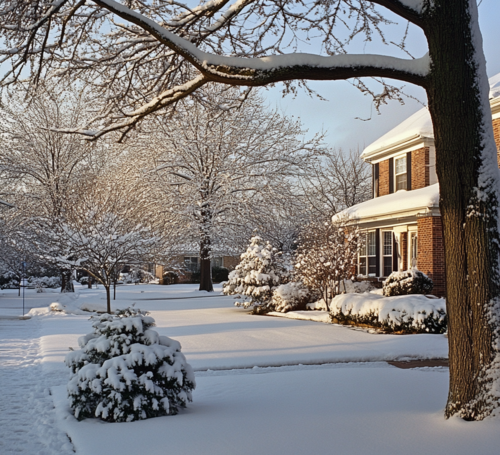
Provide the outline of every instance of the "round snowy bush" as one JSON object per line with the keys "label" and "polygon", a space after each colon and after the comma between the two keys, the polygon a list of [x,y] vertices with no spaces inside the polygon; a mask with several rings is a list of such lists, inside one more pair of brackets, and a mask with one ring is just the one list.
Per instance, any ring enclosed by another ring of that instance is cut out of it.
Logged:
{"label": "round snowy bush", "polygon": [[433,288],[433,283],[431,279],[422,272],[416,269],[412,269],[402,272],[394,272],[383,282],[383,296],[393,296],[415,294],[429,294]]}
{"label": "round snowy bush", "polygon": [[107,314],[93,318],[93,332],[78,339],[81,350],[70,352],[66,357],[65,362],[72,372],[67,388],[71,408],[78,420],[89,417],[97,417],[110,422],[121,422],[139,420],[153,417],[176,414],[192,400],[192,391],[195,387],[194,373],[181,351],[181,347],[178,342],[159,334],[150,328],[154,325],[154,319],[137,309],[118,310],[114,315]]}
{"label": "round snowy bush", "polygon": [[277,287],[273,292],[271,306],[275,311],[284,313],[289,311],[300,310],[305,310],[307,304],[319,296],[318,294],[313,292],[301,282],[288,282],[290,283],[283,284]]}
{"label": "round snowy bush", "polygon": [[232,272],[228,275],[228,280],[223,287],[223,293],[226,295],[234,295],[245,296],[242,300],[235,303],[236,306],[241,306],[245,308],[253,306],[254,313],[264,313],[272,309],[270,305],[272,298],[274,289],[288,279],[288,272],[283,264],[282,258],[270,244],[269,242],[265,243],[259,236],[254,236],[245,253],[242,253],[240,262]]}

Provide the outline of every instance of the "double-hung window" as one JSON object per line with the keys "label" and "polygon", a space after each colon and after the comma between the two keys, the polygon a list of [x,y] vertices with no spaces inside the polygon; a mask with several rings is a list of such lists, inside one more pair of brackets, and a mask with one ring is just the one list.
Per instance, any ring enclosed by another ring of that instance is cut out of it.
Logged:
{"label": "double-hung window", "polygon": [[393,263],[393,231],[383,231],[382,233],[383,263],[383,276],[387,277],[392,273]]}
{"label": "double-hung window", "polygon": [[359,256],[359,274],[365,276],[376,276],[377,264],[377,258],[376,249],[377,245],[376,238],[376,231],[371,231],[366,234],[365,241],[362,246]]}
{"label": "double-hung window", "polygon": [[403,155],[403,157],[395,159],[395,173],[396,191],[401,190],[405,190],[408,188],[407,181],[407,157]]}

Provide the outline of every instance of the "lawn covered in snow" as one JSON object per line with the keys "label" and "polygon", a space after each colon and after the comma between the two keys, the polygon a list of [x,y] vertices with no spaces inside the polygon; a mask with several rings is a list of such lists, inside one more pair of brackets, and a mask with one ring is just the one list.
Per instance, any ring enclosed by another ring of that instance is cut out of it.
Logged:
{"label": "lawn covered in snow", "polygon": [[[115,308],[123,308],[134,303],[155,318],[159,333],[180,341],[183,353],[196,372],[197,387],[193,395],[195,401],[177,415],[136,422],[111,424],[92,419],[79,422],[69,413],[65,388],[69,373],[63,362],[70,346],[77,348],[77,338],[92,330],[87,316],[33,310],[32,314],[40,314],[26,321],[1,318],[18,314],[19,297],[12,291],[0,293],[0,340],[3,360],[0,372],[0,387],[9,389],[9,394],[0,394],[3,409],[10,409],[9,417],[0,418],[0,453],[65,454],[75,449],[77,454],[110,455],[177,453],[182,454],[327,453],[344,454],[365,453],[461,453],[496,454],[500,439],[497,421],[466,423],[455,419],[444,421],[443,410],[447,393],[447,369],[398,370],[382,361],[413,358],[447,358],[447,339],[442,335],[384,335],[325,323],[252,315],[246,310],[233,307],[233,298],[198,292],[194,285],[158,286],[154,285],[118,286]],[[104,305],[104,291],[77,287],[75,295],[27,292],[28,308],[47,308],[53,301],[63,305]],[[29,422],[19,434],[13,426],[14,422]],[[30,347],[30,356],[20,358],[23,344]]]}

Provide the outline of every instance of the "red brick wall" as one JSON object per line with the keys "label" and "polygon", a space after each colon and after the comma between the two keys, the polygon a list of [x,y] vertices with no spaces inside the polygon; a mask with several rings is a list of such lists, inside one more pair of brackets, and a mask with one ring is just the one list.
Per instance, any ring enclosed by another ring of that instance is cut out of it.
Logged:
{"label": "red brick wall", "polygon": [[497,158],[500,168],[500,118],[493,120],[493,126],[494,136],[497,147]]}
{"label": "red brick wall", "polygon": [[423,188],[429,186],[430,182],[429,177],[429,147],[425,147],[411,152],[411,186],[412,190],[417,189]]}
{"label": "red brick wall", "polygon": [[404,232],[400,234],[400,253],[402,257],[402,269],[404,270],[408,270],[408,233]]}
{"label": "red brick wall", "polygon": [[379,196],[389,195],[389,160],[386,160],[379,163]]}
{"label": "red brick wall", "polygon": [[229,270],[232,271],[238,265],[240,261],[240,257],[238,256],[224,256],[223,259],[223,266]]}
{"label": "red brick wall", "polygon": [[435,216],[427,216],[418,219],[418,245],[417,268],[428,276],[433,280],[434,284],[433,294],[439,296],[446,296],[445,269],[444,247],[441,217]]}

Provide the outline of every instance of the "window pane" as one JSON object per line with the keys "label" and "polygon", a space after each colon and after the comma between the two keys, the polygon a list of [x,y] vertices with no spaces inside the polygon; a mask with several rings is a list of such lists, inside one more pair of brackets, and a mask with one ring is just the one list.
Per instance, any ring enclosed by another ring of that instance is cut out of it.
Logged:
{"label": "window pane", "polygon": [[368,235],[367,248],[368,246],[368,256],[376,256],[376,232],[369,232]]}
{"label": "window pane", "polygon": [[407,172],[406,167],[406,156],[395,160],[396,175],[397,174],[405,173]]}
{"label": "window pane", "polygon": [[392,240],[393,235],[392,231],[384,231],[383,234],[383,255],[386,256],[392,256],[392,254],[393,238]]}
{"label": "window pane", "polygon": [[407,188],[407,175],[405,172],[404,174],[398,175],[396,175],[396,191],[399,190],[406,190]]}
{"label": "window pane", "polygon": [[366,256],[367,246],[367,235],[365,234],[361,234],[360,239],[361,244],[359,256]]}
{"label": "window pane", "polygon": [[368,260],[368,275],[371,276],[376,276],[377,267],[376,262],[377,262],[377,258],[375,257],[369,257]]}
{"label": "window pane", "polygon": [[359,266],[359,274],[362,275],[366,276],[366,257],[360,257]]}
{"label": "window pane", "polygon": [[383,276],[385,277],[389,276],[392,272],[392,257],[384,257],[383,260]]}

